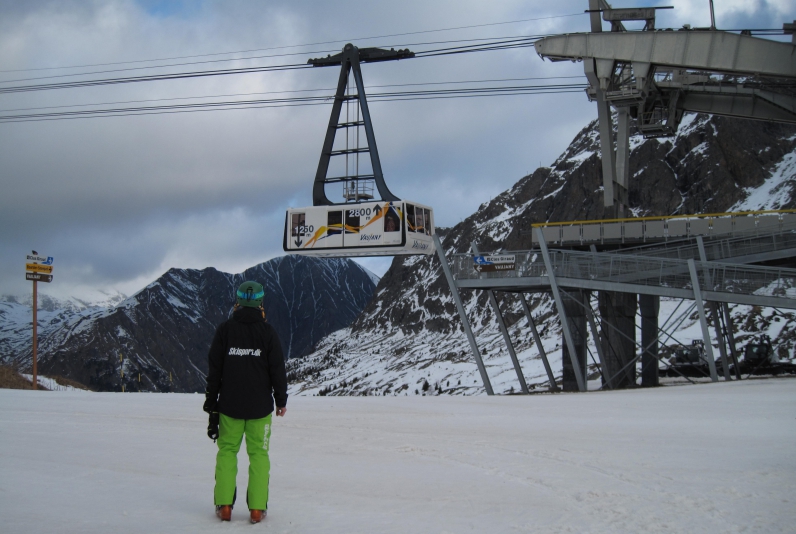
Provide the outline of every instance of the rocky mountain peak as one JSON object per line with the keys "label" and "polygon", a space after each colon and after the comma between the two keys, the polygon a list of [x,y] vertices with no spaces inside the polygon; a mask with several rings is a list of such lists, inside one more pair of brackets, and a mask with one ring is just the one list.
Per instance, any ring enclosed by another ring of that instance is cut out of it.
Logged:
{"label": "rocky mountain peak", "polygon": [[[217,325],[228,318],[233,307],[235,289],[246,280],[257,280],[265,286],[264,306],[268,321],[275,327],[287,358],[304,355],[325,336],[350,324],[370,300],[375,288],[374,275],[351,260],[286,256],[257,265],[237,274],[224,273],[212,267],[199,270],[172,268],[142,290],[115,305],[41,314],[39,320],[39,373],[65,376],[100,390],[121,390],[122,383],[130,391],[204,391],[208,349]],[[10,339],[1,345],[3,362],[18,362],[24,367],[30,360],[30,309],[18,303],[6,303],[0,309],[0,331]]]}

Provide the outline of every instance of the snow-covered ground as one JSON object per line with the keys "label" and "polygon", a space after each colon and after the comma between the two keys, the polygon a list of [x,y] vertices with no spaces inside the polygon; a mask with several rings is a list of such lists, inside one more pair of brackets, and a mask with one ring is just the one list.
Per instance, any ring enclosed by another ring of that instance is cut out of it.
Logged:
{"label": "snow-covered ground", "polygon": [[[269,516],[263,525],[250,526],[242,498],[230,524],[220,524],[211,511],[215,445],[206,437],[201,395],[21,391],[0,389],[0,531],[5,532],[228,532],[252,529],[280,533],[631,532],[793,532],[796,514],[796,379],[783,378],[617,392],[499,397],[293,397],[286,417],[275,422],[272,437],[272,474]],[[246,486],[245,462],[237,477],[241,488]]]}
{"label": "snow-covered ground", "polygon": [[[37,375],[37,382],[39,386],[51,391],[79,391],[80,389],[72,386],[59,384],[55,379],[45,376]],[[23,374],[20,375],[31,383],[33,382],[33,378],[32,374]]]}

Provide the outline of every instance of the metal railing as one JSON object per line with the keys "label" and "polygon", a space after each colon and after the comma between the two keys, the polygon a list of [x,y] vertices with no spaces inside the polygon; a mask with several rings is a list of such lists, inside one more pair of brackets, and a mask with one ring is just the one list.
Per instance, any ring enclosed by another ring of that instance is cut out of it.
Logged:
{"label": "metal railing", "polygon": [[[616,285],[619,291],[619,285],[650,286],[692,291],[693,285],[688,264],[685,260],[610,253],[597,253],[563,250],[550,250],[550,257],[553,273],[561,285],[567,285],[565,279],[585,280]],[[738,264],[711,262],[707,265],[700,262],[695,262],[700,289],[712,292],[796,299],[796,269],[751,266]],[[547,277],[547,272],[540,252],[534,251],[507,252],[515,258],[513,269],[490,272],[477,272],[473,254],[455,254],[452,259],[452,270],[455,280],[502,279],[527,277],[538,278]]]}
{"label": "metal railing", "polygon": [[[681,239],[697,236],[737,236],[760,232],[773,232],[796,228],[796,210],[766,210],[762,211],[656,217],[648,217],[591,221],[574,221],[532,224],[532,228],[541,228],[546,242],[550,244],[564,244],[573,245],[584,244],[656,242]],[[538,236],[532,230],[532,243],[538,243]]]}
{"label": "metal railing", "polygon": [[[705,253],[707,261],[718,261],[769,254],[779,251],[796,249],[796,217],[782,221],[780,229],[772,230],[771,228],[747,232],[740,236],[721,239],[716,237],[704,240]],[[676,241],[619,250],[618,253],[677,259],[701,259],[698,244],[691,241],[686,242]]]}

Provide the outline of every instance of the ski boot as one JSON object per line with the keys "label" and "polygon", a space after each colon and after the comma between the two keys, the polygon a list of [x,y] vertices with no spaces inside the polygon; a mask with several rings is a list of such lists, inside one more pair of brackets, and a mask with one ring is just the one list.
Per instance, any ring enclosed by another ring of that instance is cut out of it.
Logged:
{"label": "ski boot", "polygon": [[224,521],[230,521],[231,519],[232,505],[217,505],[215,510],[217,517]]}
{"label": "ski boot", "polygon": [[250,522],[253,524],[259,523],[261,521],[266,517],[267,512],[262,510],[250,510]]}

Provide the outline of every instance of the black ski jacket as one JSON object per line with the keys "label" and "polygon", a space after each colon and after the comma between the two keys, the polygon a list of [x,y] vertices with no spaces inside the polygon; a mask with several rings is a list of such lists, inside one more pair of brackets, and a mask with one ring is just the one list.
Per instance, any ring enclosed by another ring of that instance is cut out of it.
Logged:
{"label": "black ski jacket", "polygon": [[211,398],[218,398],[217,411],[232,418],[241,419],[256,419],[265,417],[274,410],[274,400],[278,407],[285,407],[287,400],[287,380],[283,352],[275,329],[265,321],[259,308],[241,307],[234,312],[232,317],[220,325],[217,329],[209,351],[209,371],[207,379],[207,392]]}

